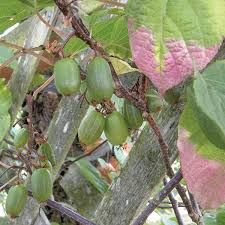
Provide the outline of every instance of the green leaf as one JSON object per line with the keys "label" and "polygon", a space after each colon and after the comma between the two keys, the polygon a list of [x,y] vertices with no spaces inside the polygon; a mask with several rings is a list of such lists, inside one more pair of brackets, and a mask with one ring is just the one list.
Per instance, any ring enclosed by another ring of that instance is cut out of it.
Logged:
{"label": "green leaf", "polygon": [[9,114],[5,114],[1,115],[0,113],[0,140],[1,142],[6,135],[10,126],[11,122],[11,118]]}
{"label": "green leaf", "polygon": [[81,172],[81,174],[97,189],[100,193],[104,193],[108,190],[108,186],[109,187],[107,183],[101,176],[99,172],[89,161],[83,159],[78,161],[77,160],[76,164],[79,168]]}
{"label": "green leaf", "polygon": [[119,148],[114,148],[114,152],[117,160],[119,161],[120,165],[125,165],[126,160],[126,156],[123,151]]}
{"label": "green leaf", "polygon": [[76,37],[72,37],[74,38],[71,38],[67,44],[65,45],[64,52],[67,54],[76,54],[82,51],[88,47],[88,45],[82,40]]}
{"label": "green leaf", "polygon": [[[128,35],[127,20],[125,16],[115,16],[109,19],[107,19],[103,16],[107,16],[108,10],[101,10],[96,12],[95,12],[90,16],[83,17],[86,22],[87,22],[92,35],[105,49],[107,51],[112,55],[122,57],[120,58],[130,57],[131,55],[130,51]],[[74,54],[78,53],[88,47],[80,38],[72,37],[66,45],[64,50],[66,54]]]}
{"label": "green leaf", "polygon": [[132,68],[128,63],[124,61],[114,57],[110,57],[110,61],[111,61],[115,70],[118,75],[119,75],[135,71],[139,71],[135,68]]}
{"label": "green leaf", "polygon": [[12,96],[10,91],[6,85],[5,86],[5,82],[4,79],[0,79],[0,115],[3,115],[8,113],[8,111],[12,104]]}
{"label": "green leaf", "polygon": [[130,52],[129,42],[128,35],[127,20],[125,16],[116,16],[112,18],[95,24],[92,28],[92,34],[95,39],[102,44],[105,49],[112,55],[119,56],[123,58],[126,57],[130,57],[131,53]]}
{"label": "green leaf", "polygon": [[[0,3],[0,16],[1,14],[0,21],[0,32],[2,32],[6,29],[15,24],[25,19],[30,16],[34,13],[34,7],[33,0],[11,0],[9,1],[5,0],[1,0]],[[38,5],[38,9],[41,9],[45,7],[53,4],[53,0],[37,0]]]}
{"label": "green leaf", "polygon": [[216,222],[218,222],[215,224],[220,225],[224,225],[225,223],[225,206],[221,206],[218,210],[217,208],[216,218]]}
{"label": "green leaf", "polygon": [[206,158],[212,160],[216,160],[220,161],[225,162],[225,151],[222,149],[218,148],[210,142],[208,138],[205,135],[199,124],[199,122],[192,110],[191,105],[187,104],[182,114],[180,119],[179,126],[181,128],[185,128],[189,133],[189,139],[196,147],[197,152]]}
{"label": "green leaf", "polygon": [[221,61],[212,65],[202,74],[198,74],[198,75],[193,84],[193,89],[189,92],[188,99],[189,102],[202,130],[207,138],[215,145],[220,148],[225,150],[225,61]]}

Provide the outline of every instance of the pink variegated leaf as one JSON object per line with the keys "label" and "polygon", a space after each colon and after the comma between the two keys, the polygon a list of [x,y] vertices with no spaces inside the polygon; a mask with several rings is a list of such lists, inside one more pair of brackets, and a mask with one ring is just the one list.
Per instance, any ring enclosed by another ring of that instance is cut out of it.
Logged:
{"label": "pink variegated leaf", "polygon": [[190,142],[190,133],[182,127],[179,131],[178,146],[180,156],[182,172],[183,176],[187,183],[190,192],[192,192],[202,208],[218,208],[220,205],[225,203],[225,163],[213,160],[209,160],[197,153],[196,146]]}
{"label": "pink variegated leaf", "polygon": [[222,39],[225,34],[225,27],[221,24],[225,22],[225,4],[224,0],[201,0],[197,1],[175,0],[159,0],[155,1],[145,0],[129,0],[126,11],[129,18],[129,32],[130,44],[134,61],[138,67],[145,75],[149,77],[162,94],[167,90],[177,85],[193,73],[194,69],[201,70],[209,63],[216,54],[221,44]]}

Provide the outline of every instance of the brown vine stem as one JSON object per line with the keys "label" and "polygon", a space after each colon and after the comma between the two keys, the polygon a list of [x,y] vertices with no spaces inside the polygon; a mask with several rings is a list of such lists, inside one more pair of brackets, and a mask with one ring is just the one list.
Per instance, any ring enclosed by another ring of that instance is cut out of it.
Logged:
{"label": "brown vine stem", "polygon": [[152,199],[144,210],[135,220],[132,224],[133,225],[140,225],[144,224],[144,223],[148,217],[159,205],[179,183],[181,181],[182,177],[181,171],[178,171],[176,174],[165,186],[156,196],[156,197]]}
{"label": "brown vine stem", "polygon": [[192,206],[196,213],[198,213],[200,216],[200,220],[203,225],[204,225],[204,222],[202,214],[198,204],[192,193],[191,193],[188,191],[190,199]]}
{"label": "brown vine stem", "polygon": [[28,109],[28,113],[29,113],[27,121],[28,121],[29,136],[28,145],[28,161],[31,162],[31,157],[33,149],[34,137],[33,120],[33,114],[32,116],[33,112],[33,100],[32,95],[28,94],[26,97]]}
{"label": "brown vine stem", "polygon": [[[134,96],[127,90],[123,86],[110,60],[108,55],[98,42],[91,38],[91,36],[88,30],[78,15],[70,7],[66,7],[66,4],[64,0],[55,0],[56,4],[65,16],[70,16],[72,19],[72,27],[74,28],[75,34],[78,37],[88,44],[96,53],[96,55],[100,55],[107,60],[108,64],[109,63],[113,78],[116,88],[115,93],[118,97],[122,97],[127,99],[131,101],[135,106],[141,110],[145,118],[149,123],[158,139],[159,144],[162,152],[163,158],[167,172],[167,175],[171,178],[175,175],[170,164],[169,156],[168,151],[168,147],[164,139],[160,129],[157,124],[153,118],[148,112],[146,104],[142,99],[138,99]],[[191,217],[192,221],[200,225],[200,216],[194,211],[190,202],[183,187],[179,184],[177,186],[177,190],[183,201],[190,217]]]}
{"label": "brown vine stem", "polygon": [[67,167],[76,162],[79,161],[79,160],[84,158],[90,155],[94,152],[98,150],[101,146],[107,142],[107,140],[104,140],[104,141],[94,148],[94,149],[87,153],[81,155],[77,157],[73,160],[71,161],[67,161],[66,166]]}
{"label": "brown vine stem", "polygon": [[47,205],[51,208],[59,212],[60,214],[65,215],[75,221],[76,221],[81,224],[86,225],[98,225],[93,222],[89,220],[77,213],[71,209],[67,207],[66,207],[59,203],[55,201],[49,199],[47,202]]}
{"label": "brown vine stem", "polygon": [[[172,193],[172,192],[168,194],[168,197],[172,205],[172,207],[174,211],[175,215],[177,219],[178,224],[180,225],[184,225],[184,223],[182,219],[181,215],[179,211],[179,208],[178,203],[174,197]],[[166,178],[163,179],[164,186],[168,185],[166,184],[168,183]]]}
{"label": "brown vine stem", "polygon": [[[158,128],[157,124],[153,118],[149,113],[144,113],[144,115],[158,138],[158,141],[160,145],[162,151],[164,162],[167,170],[167,174],[171,179],[174,175],[174,173],[170,164],[169,154],[168,147],[164,140],[161,132],[159,126]],[[202,225],[201,220],[201,216],[196,212],[194,210],[189,199],[188,198],[185,190],[179,183],[176,188],[183,202],[184,203],[188,213],[193,222],[198,223],[196,224]]]}

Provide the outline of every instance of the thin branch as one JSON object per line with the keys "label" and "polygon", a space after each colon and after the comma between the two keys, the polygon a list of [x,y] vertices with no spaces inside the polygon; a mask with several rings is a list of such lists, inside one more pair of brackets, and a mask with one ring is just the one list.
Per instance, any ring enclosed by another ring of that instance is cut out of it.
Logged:
{"label": "thin branch", "polygon": [[132,224],[133,225],[143,225],[148,217],[159,205],[168,195],[176,186],[182,179],[182,176],[181,171],[178,171],[177,173],[165,186],[156,196],[156,197],[151,200],[148,205],[144,210],[135,220]]}
{"label": "thin branch", "polygon": [[14,181],[18,179],[18,176],[17,175],[15,176],[8,181],[0,187],[0,192],[5,189],[6,185],[7,186]]}
{"label": "thin branch", "polygon": [[[28,125],[29,134],[28,145],[28,151],[27,149],[28,154],[25,156],[27,156],[25,160],[25,157],[23,157],[25,163],[27,167],[28,172],[31,174],[32,174],[31,166],[30,165],[32,157],[33,146],[34,142],[34,137],[33,120],[33,99],[31,94],[27,94],[26,99],[28,108],[28,112],[29,114],[27,119]],[[22,156],[21,154],[20,156]]]}
{"label": "thin branch", "polygon": [[[162,153],[165,166],[167,171],[167,174],[171,179],[174,175],[174,173],[172,168],[170,164],[169,153],[168,145],[165,142],[160,129],[152,116],[148,113],[144,112],[143,115],[149,123],[155,134],[158,138],[158,140]],[[189,215],[193,222],[197,223],[198,225],[202,225],[201,220],[201,216],[196,212],[194,210],[190,201],[187,196],[186,191],[179,183],[176,188],[178,193],[180,196],[182,200],[185,205],[187,211]]]}
{"label": "thin branch", "polygon": [[106,140],[104,140],[104,141],[94,148],[94,149],[87,153],[81,155],[77,157],[72,161],[68,161],[66,164],[68,165],[66,165],[67,167],[72,164],[76,162],[76,161],[80,161],[79,160],[84,158],[90,155],[97,150],[104,144],[108,141]]}
{"label": "thin branch", "polygon": [[201,211],[197,202],[193,195],[193,194],[188,191],[190,199],[192,206],[195,211],[200,217],[200,221],[202,225],[204,225],[205,224],[203,218]]}
{"label": "thin branch", "polygon": [[28,50],[24,50],[24,52],[34,56],[36,57],[47,64],[51,66],[55,65],[52,63],[52,62],[42,55],[32,51]]}
{"label": "thin branch", "polygon": [[5,174],[10,170],[13,169],[11,170],[16,169],[24,169],[22,168],[26,169],[25,168],[21,166],[17,166],[13,165],[14,166],[11,166],[6,169],[5,170],[4,172],[0,174],[0,180],[4,175]]}
{"label": "thin branch", "polygon": [[6,67],[15,60],[19,58],[19,57],[23,55],[23,53],[21,52],[16,52],[13,56],[6,60],[1,64],[0,65],[0,69]]}
{"label": "thin branch", "polygon": [[26,97],[27,104],[28,108],[28,113],[29,113],[27,121],[28,123],[29,136],[28,143],[28,159],[30,162],[32,153],[33,148],[34,138],[33,120],[33,99],[31,95],[29,93]]}
{"label": "thin branch", "polygon": [[36,57],[47,64],[51,66],[53,66],[53,63],[45,57],[42,55],[35,52],[36,51],[46,50],[44,49],[46,48],[42,45],[37,47],[29,48],[25,48],[21,46],[11,43],[10,43],[3,39],[0,39],[0,43],[2,43],[7,46],[11,48],[17,49],[18,51],[11,57],[2,64],[1,63],[0,67],[5,67],[13,61],[19,57],[24,53],[30,54]]}
{"label": "thin branch", "polygon": [[10,166],[6,164],[1,161],[0,160],[0,165],[5,168],[7,168],[7,169],[11,167],[12,166]]}
{"label": "thin branch", "polygon": [[66,34],[63,32],[59,30],[46,21],[37,10],[36,13],[36,14],[41,21],[48,27],[53,31],[61,38],[63,38]]}
{"label": "thin branch", "polygon": [[62,204],[55,201],[49,199],[47,202],[47,205],[51,208],[59,212],[60,214],[65,215],[75,221],[81,223],[79,224],[88,225],[98,225],[93,222],[82,216],[76,212],[69,208],[62,205]]}
{"label": "thin branch", "polygon": [[[178,206],[181,207],[185,206],[184,205],[183,202],[178,202]],[[164,201],[160,204],[171,204],[171,202],[169,201]]]}
{"label": "thin branch", "polygon": [[35,99],[38,94],[39,93],[49,85],[54,79],[54,73],[49,79],[45,81],[42,85],[35,90],[33,94],[33,98]]}
{"label": "thin branch", "polygon": [[[173,209],[173,206],[168,206],[160,205],[156,208],[165,209]],[[186,208],[185,207],[184,205],[178,205],[178,207]]]}
{"label": "thin branch", "polygon": [[26,48],[13,43],[7,42],[5,39],[1,38],[0,40],[0,44],[1,43],[6,46],[10,48],[12,48],[17,49],[17,50],[22,52],[24,51],[28,52],[33,51],[37,51],[44,50],[45,47],[43,45],[36,47],[30,48]]}
{"label": "thin branch", "polygon": [[[178,207],[179,207],[178,204],[178,203],[174,197],[172,193],[173,192],[169,193],[168,197],[172,205],[172,207],[174,211],[175,215],[177,219],[178,224],[180,225],[184,225],[184,223],[180,214]],[[168,183],[166,178],[165,177],[163,181],[165,186],[166,186],[167,182]]]}
{"label": "thin branch", "polygon": [[0,44],[1,43],[6,46],[12,48],[16,49],[20,51],[22,51],[24,48],[15,44],[7,42],[5,39],[1,38],[0,40]]}

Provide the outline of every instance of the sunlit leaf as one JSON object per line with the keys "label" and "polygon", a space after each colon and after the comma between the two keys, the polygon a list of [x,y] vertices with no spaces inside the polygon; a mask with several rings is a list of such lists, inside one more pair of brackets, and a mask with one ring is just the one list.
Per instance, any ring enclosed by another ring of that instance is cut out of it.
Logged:
{"label": "sunlit leaf", "polygon": [[[15,24],[25,19],[31,15],[34,14],[35,9],[34,6],[34,1],[32,0],[11,0],[9,1],[5,0],[1,0],[0,3],[0,32],[2,32],[6,29]],[[53,5],[53,0],[37,0],[38,8],[39,9],[41,9],[49,5]]]}
{"label": "sunlit leaf", "polygon": [[76,54],[88,47],[86,43],[80,39],[76,37],[73,37],[73,39],[72,37],[66,45],[64,49],[64,52],[67,54]]}
{"label": "sunlit leaf", "polygon": [[115,70],[118,75],[127,73],[135,71],[137,71],[137,69],[135,68],[133,68],[126,62],[117,58],[111,57],[110,60],[112,62],[113,66],[115,69]]}

